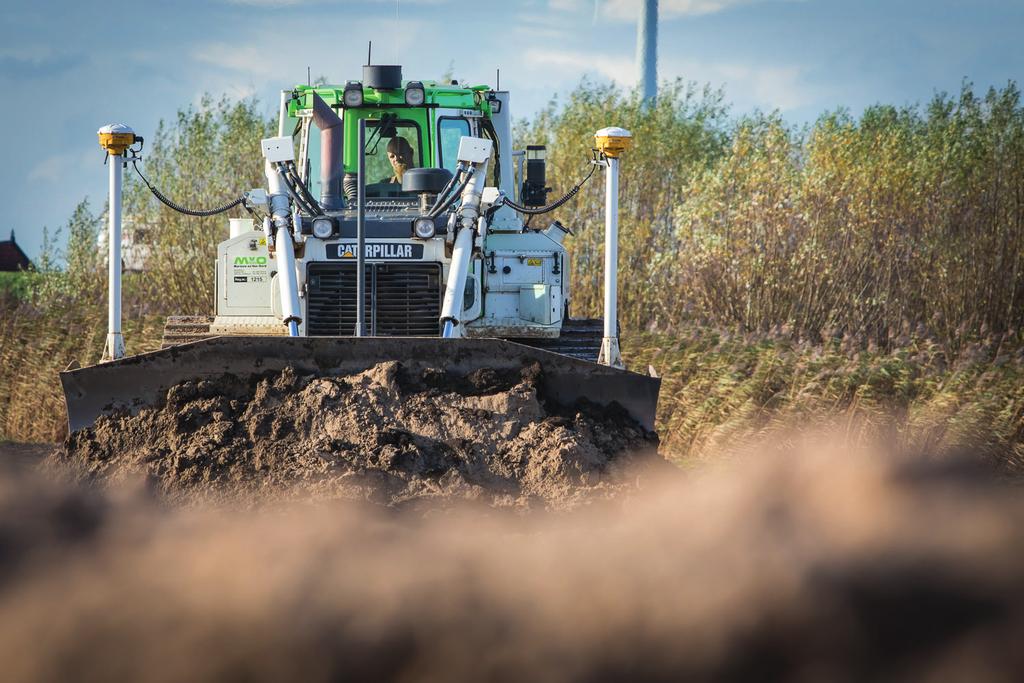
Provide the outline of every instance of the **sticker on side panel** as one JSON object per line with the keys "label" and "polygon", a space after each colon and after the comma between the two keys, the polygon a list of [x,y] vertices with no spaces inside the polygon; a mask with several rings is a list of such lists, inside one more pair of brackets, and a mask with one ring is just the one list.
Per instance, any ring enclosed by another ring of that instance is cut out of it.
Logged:
{"label": "sticker on side panel", "polygon": [[256,256],[235,256],[232,262],[232,270],[233,282],[238,283],[260,283],[268,281],[269,273],[269,261],[268,256],[258,255]]}

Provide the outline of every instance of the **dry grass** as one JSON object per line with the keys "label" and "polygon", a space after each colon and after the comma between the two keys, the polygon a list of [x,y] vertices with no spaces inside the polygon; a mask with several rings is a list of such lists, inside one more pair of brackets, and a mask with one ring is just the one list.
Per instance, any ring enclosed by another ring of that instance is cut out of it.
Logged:
{"label": "dry grass", "polygon": [[643,334],[625,338],[624,351],[627,363],[637,370],[651,365],[664,377],[657,418],[665,455],[679,462],[697,461],[745,443],[810,425],[840,429],[854,442],[882,438],[894,449],[942,454],[957,453],[996,460],[1010,474],[1024,474],[1024,346],[1017,337],[974,344],[952,357],[932,339],[913,339],[893,350],[857,346],[850,339],[826,344],[801,343],[784,336],[730,334],[697,328],[671,335]]}
{"label": "dry grass", "polygon": [[[923,107],[875,106],[856,119],[845,112],[825,114],[810,128],[796,128],[775,115],[756,115],[733,121],[726,116],[716,93],[678,85],[661,91],[657,107],[645,112],[633,94],[583,84],[562,108],[553,108],[517,130],[521,142],[546,142],[552,151],[548,179],[562,192],[582,175],[594,131],[612,122],[633,130],[636,144],[622,162],[620,269],[621,323],[631,328],[671,331],[687,323],[764,333],[778,330],[817,341],[851,335],[897,348],[908,335],[933,335],[951,349],[1023,327],[1024,319],[1024,107],[1013,83],[979,96],[967,85],[957,97],[940,95]],[[601,183],[588,184],[579,200],[556,212],[560,221],[578,231],[571,243],[573,302],[578,314],[600,314],[603,223]]]}
{"label": "dry grass", "polygon": [[[66,412],[58,374],[74,360],[83,365],[98,362],[103,350],[106,331],[106,310],[101,307],[62,310],[59,315],[52,310],[40,310],[28,302],[10,306],[0,305],[0,439],[35,442],[51,442],[61,440],[66,434]],[[125,319],[124,332],[131,353],[159,349],[163,321],[160,316]]]}

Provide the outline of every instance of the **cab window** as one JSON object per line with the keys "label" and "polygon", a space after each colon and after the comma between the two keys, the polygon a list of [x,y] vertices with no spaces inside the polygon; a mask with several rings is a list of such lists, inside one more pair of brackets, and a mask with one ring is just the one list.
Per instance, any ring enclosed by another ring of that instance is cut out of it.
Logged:
{"label": "cab window", "polygon": [[368,197],[404,196],[401,190],[401,175],[408,169],[422,167],[423,163],[420,129],[415,122],[404,120],[368,121],[367,126],[365,155],[366,161],[366,193]]}
{"label": "cab window", "polygon": [[438,135],[439,165],[454,173],[458,161],[457,156],[461,137],[471,135],[469,121],[460,117],[442,117],[438,123]]}
{"label": "cab window", "polygon": [[305,144],[306,158],[306,168],[302,169],[307,187],[316,199],[322,195],[320,159],[321,151],[320,147],[321,139],[321,130],[308,118],[307,129],[308,133]]}

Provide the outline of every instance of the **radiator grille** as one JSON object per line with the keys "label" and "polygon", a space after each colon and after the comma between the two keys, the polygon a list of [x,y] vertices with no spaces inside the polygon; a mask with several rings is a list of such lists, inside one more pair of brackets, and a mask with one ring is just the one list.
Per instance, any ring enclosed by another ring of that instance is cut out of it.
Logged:
{"label": "radiator grille", "polygon": [[[441,307],[441,263],[372,263],[366,265],[366,320],[370,335],[378,336],[437,336],[439,332],[439,319]],[[355,333],[356,263],[313,263],[308,266],[307,275],[308,292],[307,321],[307,333],[311,336],[349,336]]]}

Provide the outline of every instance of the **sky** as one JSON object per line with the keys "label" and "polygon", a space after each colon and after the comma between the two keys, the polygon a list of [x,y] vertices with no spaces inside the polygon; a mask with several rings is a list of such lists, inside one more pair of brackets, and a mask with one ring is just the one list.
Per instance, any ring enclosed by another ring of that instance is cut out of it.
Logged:
{"label": "sky", "polygon": [[[0,86],[6,94],[0,120],[8,135],[0,168],[1,240],[12,230],[30,258],[39,254],[45,225],[52,230],[65,224],[77,202],[88,196],[94,209],[102,208],[108,181],[95,131],[105,123],[124,122],[142,136],[152,135],[161,119],[173,119],[178,109],[199,102],[203,94],[257,97],[270,114],[281,89],[306,81],[306,71],[339,83],[359,77],[369,40],[374,42],[374,63],[403,63],[406,78],[428,80],[450,71],[461,80],[492,85],[500,67],[502,88],[511,91],[514,116],[530,116],[559,93],[567,93],[584,77],[634,86],[637,0],[171,0],[116,3],[85,0],[8,0],[0,18]],[[660,0],[658,78],[682,78],[721,87],[736,114],[776,110],[793,123],[811,122],[823,111],[844,107],[855,113],[874,103],[911,104],[926,101],[938,91],[956,92],[965,78],[981,89],[1024,77],[1024,0]]]}

